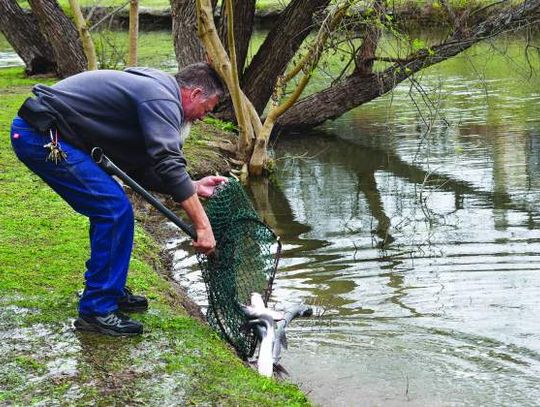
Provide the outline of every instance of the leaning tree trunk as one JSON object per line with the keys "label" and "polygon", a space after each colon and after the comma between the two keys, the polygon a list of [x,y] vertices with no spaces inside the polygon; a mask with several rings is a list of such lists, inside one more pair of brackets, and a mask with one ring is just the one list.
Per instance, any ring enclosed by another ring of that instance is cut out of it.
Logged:
{"label": "leaning tree trunk", "polygon": [[0,30],[15,51],[24,62],[26,67],[26,72],[28,75],[41,74],[55,72],[57,67],[54,59],[51,46],[45,37],[41,34],[37,28],[37,22],[32,14],[21,9],[15,0],[0,0]]}
{"label": "leaning tree trunk", "polygon": [[246,70],[242,80],[242,88],[255,107],[258,113],[262,114],[272,94],[278,76],[282,74],[292,58],[313,28],[313,17],[316,12],[322,10],[329,4],[330,0],[293,0],[282,13],[278,21],[266,38],[249,66]]}
{"label": "leaning tree trunk", "polygon": [[[235,1],[233,4],[234,33],[236,56],[238,72],[240,83],[242,80],[243,74],[249,48],[249,45],[254,28],[255,10],[255,6],[256,0],[245,0],[243,1]],[[230,95],[226,94],[222,99],[215,111],[218,117],[225,120],[235,120],[233,105]],[[219,35],[223,44],[227,43],[228,33],[228,25],[227,13],[225,9],[225,2],[223,2],[221,8],[219,26]]]}
{"label": "leaning tree trunk", "polygon": [[501,33],[528,27],[536,27],[540,21],[540,0],[528,0],[517,6],[505,8],[469,30],[465,36],[460,30],[456,30],[454,34],[442,43],[432,47],[428,50],[421,50],[396,63],[382,72],[365,75],[361,75],[361,71],[357,70],[351,75],[334,85],[324,90],[304,98],[298,102],[281,117],[276,124],[276,130],[286,130],[310,128],[321,124],[327,120],[334,119],[348,111],[372,100],[388,92],[394,88],[401,82],[423,69],[448,59],[460,53],[481,41],[495,36]]}
{"label": "leaning tree trunk", "polygon": [[57,63],[57,75],[61,77],[66,77],[83,71],[87,69],[87,60],[80,39],[79,34],[73,23],[64,13],[59,6],[56,0],[29,0],[33,12],[38,22],[41,33],[48,38],[52,48],[52,53]]}
{"label": "leaning tree trunk", "polygon": [[179,69],[193,63],[205,61],[206,59],[204,50],[198,36],[197,13],[195,4],[195,0],[171,0],[172,28],[174,46]]}
{"label": "leaning tree trunk", "polygon": [[[236,55],[239,75],[241,81],[249,48],[250,41],[253,31],[256,7],[255,6],[256,0],[245,0],[241,1],[237,1],[233,3],[234,32]],[[220,36],[223,43],[226,43],[227,35],[227,14],[224,9],[226,3],[222,3],[220,27],[219,26]]]}

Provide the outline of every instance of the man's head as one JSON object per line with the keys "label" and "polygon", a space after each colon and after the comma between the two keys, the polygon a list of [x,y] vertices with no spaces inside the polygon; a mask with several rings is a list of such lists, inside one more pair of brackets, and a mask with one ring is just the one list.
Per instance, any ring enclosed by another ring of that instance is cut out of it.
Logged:
{"label": "man's head", "polygon": [[182,106],[185,120],[190,122],[195,120],[202,119],[207,113],[212,111],[224,93],[224,88],[220,78],[214,69],[205,63],[196,63],[187,66],[178,72],[175,76],[180,88],[182,100]]}

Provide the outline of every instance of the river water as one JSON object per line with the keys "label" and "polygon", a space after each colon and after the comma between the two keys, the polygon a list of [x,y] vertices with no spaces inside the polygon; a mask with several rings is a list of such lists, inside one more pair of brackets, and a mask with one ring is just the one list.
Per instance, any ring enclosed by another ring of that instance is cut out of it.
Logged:
{"label": "river water", "polygon": [[[521,40],[509,38],[476,47],[465,54],[423,72],[417,83],[403,83],[391,95],[378,99],[313,132],[283,136],[272,145],[278,169],[272,180],[249,184],[248,188],[261,215],[277,231],[285,246],[275,283],[272,301],[278,307],[302,301],[314,305],[315,316],[294,322],[288,330],[289,348],[283,355],[283,364],[315,403],[327,406],[540,406],[540,213],[540,80],[526,63]],[[186,245],[171,240],[169,247],[175,249],[175,276],[202,305],[206,300],[194,256],[189,256]],[[535,72],[539,69],[538,58],[531,58]]]}
{"label": "river water", "polygon": [[[466,54],[424,72],[419,79],[423,94],[408,82],[399,86],[393,93],[356,110],[314,132],[280,137],[273,147],[278,169],[272,182],[252,183],[249,188],[259,212],[281,237],[285,247],[274,287],[272,301],[279,306],[302,301],[315,305],[315,317],[295,321],[288,331],[289,347],[282,360],[293,381],[300,384],[314,402],[327,406],[540,406],[540,128],[540,79],[530,75],[519,40],[503,39],[489,45],[477,46]],[[205,293],[197,272],[183,250],[177,252],[177,276],[202,303]]]}

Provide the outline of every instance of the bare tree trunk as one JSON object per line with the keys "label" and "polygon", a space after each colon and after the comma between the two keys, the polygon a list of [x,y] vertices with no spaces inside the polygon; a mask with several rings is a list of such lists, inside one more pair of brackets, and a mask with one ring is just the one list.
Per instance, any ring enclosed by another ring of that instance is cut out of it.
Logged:
{"label": "bare tree trunk", "polygon": [[24,62],[26,67],[26,73],[30,75],[48,73],[56,71],[56,65],[50,44],[37,28],[37,23],[34,17],[31,13],[23,11],[15,0],[0,0],[0,31],[4,35],[15,51],[21,58]]}
{"label": "bare tree trunk", "polygon": [[61,77],[66,77],[83,71],[87,69],[87,61],[81,43],[78,32],[71,20],[63,12],[55,0],[29,0],[33,13],[37,20],[41,33],[47,37],[52,47],[52,52],[57,63],[57,75]]}
{"label": "bare tree trunk", "polygon": [[97,70],[97,62],[95,49],[93,41],[91,37],[85,20],[82,13],[78,0],[69,0],[70,6],[72,11],[74,15],[74,20],[81,39],[84,52],[88,61],[88,70]]}
{"label": "bare tree trunk", "polygon": [[196,62],[201,62],[206,60],[205,53],[198,35],[197,14],[195,0],[171,0],[172,29],[175,51],[179,69]]}
{"label": "bare tree trunk", "polygon": [[[249,45],[253,30],[255,14],[255,6],[256,0],[244,0],[242,1],[235,1],[233,5],[234,27],[234,33],[236,53],[239,74],[241,80],[243,73],[249,48]],[[222,3],[221,20],[219,30],[220,37],[223,43],[225,43],[227,38],[227,14],[224,9],[226,3]]]}
{"label": "bare tree trunk", "polygon": [[316,12],[322,10],[329,4],[330,0],[292,0],[283,12],[277,23],[268,35],[261,47],[246,70],[242,82],[242,88],[255,107],[258,113],[261,114],[272,94],[277,77],[282,74],[290,61],[313,27],[313,17]]}
{"label": "bare tree trunk", "polygon": [[422,50],[412,55],[405,60],[397,62],[392,66],[382,72],[364,76],[358,71],[334,85],[322,91],[309,96],[299,101],[280,118],[276,124],[278,130],[310,128],[321,124],[327,120],[335,119],[350,110],[374,99],[390,91],[401,82],[420,70],[448,59],[462,52],[478,42],[508,31],[536,25],[540,22],[540,0],[529,0],[517,6],[506,8],[469,30],[466,35],[461,30],[444,42],[427,50]]}
{"label": "bare tree trunk", "polygon": [[138,58],[137,57],[138,33],[139,33],[139,0],[130,0],[129,23],[129,44],[128,63],[127,61],[128,66],[136,66]]}

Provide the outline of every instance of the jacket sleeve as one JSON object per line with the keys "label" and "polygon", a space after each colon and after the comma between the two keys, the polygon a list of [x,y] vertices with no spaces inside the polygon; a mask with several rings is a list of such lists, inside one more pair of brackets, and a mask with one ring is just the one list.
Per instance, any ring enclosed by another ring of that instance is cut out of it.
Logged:
{"label": "jacket sleeve", "polygon": [[169,193],[175,201],[181,202],[195,194],[195,188],[189,175],[186,170],[186,161],[182,152],[182,147],[180,139],[180,129],[182,121],[182,113],[179,105],[176,101],[158,99],[146,101],[138,105],[138,118],[145,142],[148,154],[151,159],[153,171],[162,182],[167,193]]}

